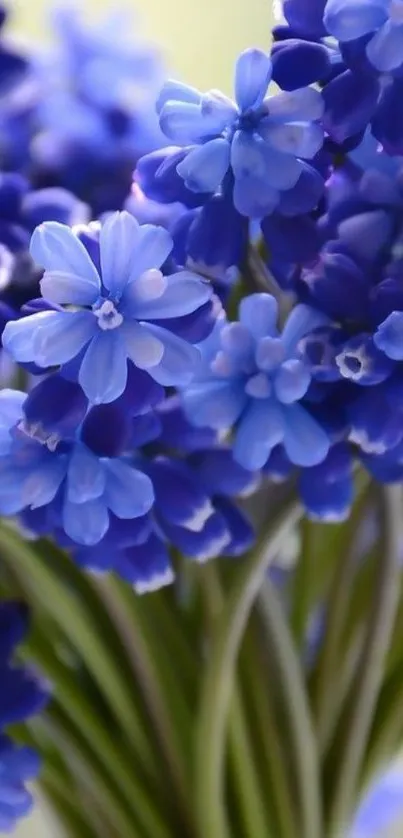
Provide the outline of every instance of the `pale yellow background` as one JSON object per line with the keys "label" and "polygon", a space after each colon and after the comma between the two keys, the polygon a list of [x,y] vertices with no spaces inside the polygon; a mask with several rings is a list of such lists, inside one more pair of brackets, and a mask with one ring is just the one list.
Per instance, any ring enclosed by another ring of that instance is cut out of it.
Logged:
{"label": "pale yellow background", "polygon": [[[230,91],[232,82],[232,67],[235,56],[244,48],[253,45],[268,49],[273,5],[274,0],[123,0],[123,5],[138,11],[147,34],[164,46],[168,64],[184,79],[207,88],[220,86]],[[15,7],[14,17],[20,31],[29,32],[37,38],[49,36],[45,12],[52,4],[45,0],[11,0],[10,7]],[[119,4],[118,0],[78,0],[76,5],[89,12],[98,13]]]}

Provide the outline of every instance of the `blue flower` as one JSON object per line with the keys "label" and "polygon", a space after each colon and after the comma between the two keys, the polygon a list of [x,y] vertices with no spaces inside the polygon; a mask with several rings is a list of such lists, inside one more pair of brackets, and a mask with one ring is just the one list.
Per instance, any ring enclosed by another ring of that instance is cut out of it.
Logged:
{"label": "blue flower", "polygon": [[3,338],[4,345],[17,362],[33,362],[43,368],[66,364],[84,352],[79,368],[79,382],[89,400],[96,404],[113,401],[123,393],[127,382],[128,361],[150,374],[155,381],[165,386],[184,385],[190,381],[199,356],[198,350],[185,340],[164,327],[164,322],[182,318],[196,311],[210,299],[211,290],[208,284],[187,270],[165,277],[160,269],[172,250],[172,239],[165,229],[148,225],[141,226],[126,212],[113,214],[101,228],[99,245],[100,263],[98,270],[83,244],[70,228],[53,222],[42,224],[34,233],[31,244],[31,253],[36,262],[46,269],[41,285],[43,298],[66,308],[40,312],[7,325]]}
{"label": "blue flower", "polygon": [[401,0],[368,0],[358,3],[354,0],[327,0],[324,16],[324,22],[328,32],[334,36],[341,42],[348,42],[356,40],[364,36],[371,35],[366,44],[366,53],[371,64],[378,70],[382,72],[389,72],[400,68],[403,63],[403,12]]}
{"label": "blue flower", "polygon": [[28,627],[28,612],[23,604],[12,601],[2,601],[0,605],[0,681],[1,685],[0,704],[0,833],[12,832],[20,818],[28,814],[32,807],[33,799],[25,784],[37,776],[40,766],[40,759],[31,748],[17,746],[4,732],[5,727],[26,720],[43,709],[48,701],[49,693],[48,687],[34,672],[13,663],[12,658],[17,646],[24,640]]}
{"label": "blue flower", "polygon": [[213,193],[222,188],[227,175],[230,171],[234,179],[234,205],[242,215],[254,218],[261,218],[271,213],[279,203],[281,193],[295,187],[305,167],[301,159],[312,159],[323,145],[323,130],[319,122],[323,113],[323,102],[319,92],[308,87],[266,98],[267,89],[272,73],[272,66],[269,56],[257,49],[250,49],[241,54],[237,62],[235,74],[235,103],[217,90],[205,94],[174,81],[167,83],[161,93],[158,104],[161,128],[167,137],[180,144],[194,144],[177,164],[177,172],[183,179],[188,189],[197,193]]}
{"label": "blue flower", "polygon": [[31,145],[31,155],[35,178],[71,189],[90,204],[95,214],[121,208],[130,186],[131,174],[139,156],[157,148],[163,141],[154,105],[163,78],[161,57],[156,49],[139,38],[132,39],[133,27],[130,16],[115,11],[98,26],[87,26],[77,9],[63,7],[54,14],[56,50],[35,69],[42,93],[35,112],[37,132]]}
{"label": "blue flower", "polygon": [[[164,401],[156,410],[160,425],[150,456],[145,451],[140,454],[140,466],[152,478],[155,494],[155,504],[149,516],[141,521],[140,529],[134,530],[123,527],[116,519],[102,541],[93,548],[74,549],[75,560],[86,569],[96,573],[104,573],[113,570],[132,584],[138,593],[145,593],[171,583],[174,577],[168,546],[172,545],[185,556],[200,563],[221,555],[238,556],[246,552],[253,544],[254,532],[248,517],[236,504],[235,498],[250,495],[258,487],[260,475],[246,470],[234,461],[230,447],[219,442],[216,432],[208,429],[197,429],[187,421],[177,396]],[[156,457],[155,450],[160,452]]]}
{"label": "blue flower", "polygon": [[300,402],[306,394],[311,381],[310,367],[300,357],[298,345],[302,337],[322,325],[327,320],[322,314],[305,306],[297,306],[290,315],[281,336],[277,329],[277,302],[269,294],[254,294],[242,300],[240,307],[240,323],[227,323],[223,316],[212,335],[201,347],[203,363],[197,378],[184,390],[183,399],[188,418],[196,425],[228,430],[234,427],[234,457],[244,467],[252,470],[261,468],[276,445],[282,442],[292,463],[305,466],[319,463],[325,458],[329,448],[329,440],[325,431]]}
{"label": "blue flower", "polygon": [[[46,509],[53,524],[49,531],[59,526],[71,540],[84,545],[95,545],[104,537],[109,527],[111,514],[124,521],[139,518],[148,512],[154,501],[153,489],[149,478],[121,456],[103,456],[90,449],[83,440],[92,437],[84,423],[81,436],[79,428],[74,439],[60,440],[58,436],[39,423],[30,424],[24,413],[24,394],[14,391],[2,391],[0,406],[0,510],[3,515],[15,515],[26,510]],[[100,422],[105,420],[101,414]]]}
{"label": "blue flower", "polygon": [[398,824],[403,812],[403,772],[399,762],[390,769],[373,783],[368,793],[362,802],[355,817],[353,826],[348,838],[378,838],[388,833],[389,829]]}

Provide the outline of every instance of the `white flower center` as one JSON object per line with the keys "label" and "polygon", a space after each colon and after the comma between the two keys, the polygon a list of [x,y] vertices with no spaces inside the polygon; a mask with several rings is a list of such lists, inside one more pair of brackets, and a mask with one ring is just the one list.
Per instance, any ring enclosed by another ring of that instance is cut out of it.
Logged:
{"label": "white flower center", "polygon": [[118,312],[115,306],[111,300],[105,300],[100,307],[94,310],[94,314],[98,320],[99,327],[103,330],[109,330],[117,328],[122,324],[123,320],[122,313]]}

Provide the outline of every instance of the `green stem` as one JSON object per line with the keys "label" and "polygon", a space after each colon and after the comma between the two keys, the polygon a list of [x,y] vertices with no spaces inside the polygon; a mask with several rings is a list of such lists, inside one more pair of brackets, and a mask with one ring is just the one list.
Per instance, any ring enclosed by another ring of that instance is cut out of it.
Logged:
{"label": "green stem", "polygon": [[368,615],[367,628],[361,656],[349,700],[349,716],[343,730],[343,740],[340,760],[337,765],[332,787],[330,814],[330,835],[340,836],[347,825],[353,811],[363,761],[374,712],[381,684],[385,661],[394,625],[400,595],[400,564],[402,492],[400,486],[387,486],[380,489],[379,502],[381,517],[381,540],[382,548],[379,554],[372,607]]}
{"label": "green stem", "polygon": [[297,647],[302,652],[306,641],[307,629],[307,625],[310,614],[311,598],[311,588],[310,584],[315,562],[312,547],[312,524],[307,518],[303,518],[300,527],[301,546],[300,553],[294,574],[292,586],[293,590],[292,605],[290,617],[290,624],[292,633]]}
{"label": "green stem", "polygon": [[293,502],[289,503],[274,523],[262,546],[243,562],[216,626],[204,673],[196,735],[195,773],[196,816],[200,838],[224,838],[229,834],[224,802],[224,779],[223,775],[226,726],[236,661],[241,641],[252,607],[260,588],[270,562],[275,558],[287,533],[300,517],[300,508]]}
{"label": "green stem", "polygon": [[[269,836],[285,838],[295,838],[299,827],[289,768],[289,750],[278,721],[271,680],[272,676],[267,665],[267,658],[260,654],[262,635],[260,622],[250,627],[256,630],[246,636],[241,663],[241,674],[248,705],[248,713],[254,734],[256,758],[260,763],[265,785],[265,796],[272,826],[268,833]],[[270,796],[266,793],[270,788]]]}
{"label": "green stem", "polygon": [[[152,726],[158,740],[161,755],[166,765],[169,779],[172,783],[173,791],[177,798],[175,807],[177,814],[181,814],[187,830],[191,828],[189,773],[189,769],[176,726],[168,712],[169,698],[164,696],[164,684],[159,677],[153,645],[150,640],[147,624],[142,618],[140,605],[138,609],[134,593],[126,586],[112,579],[104,580],[100,579],[96,584],[100,596],[120,636],[128,658],[131,663],[135,679],[140,683]],[[191,731],[190,720],[183,716],[182,721],[183,727],[186,723]],[[182,822],[182,835],[184,827]]]}
{"label": "green stem", "polygon": [[108,645],[100,638],[92,624],[91,615],[68,588],[59,582],[57,575],[29,543],[24,542],[14,530],[6,524],[0,523],[0,548],[4,559],[21,571],[24,578],[24,585],[28,584],[32,589],[35,600],[63,631],[82,658],[103,693],[107,698],[119,724],[123,726],[139,762],[150,777],[155,777],[155,762],[150,743],[144,731],[144,725],[138,714],[130,693],[127,689],[127,683],[122,675],[119,663],[110,652]]}
{"label": "green stem", "polygon": [[28,657],[38,663],[42,671],[55,686],[56,697],[59,704],[72,723],[91,748],[94,754],[107,768],[111,778],[110,783],[117,786],[125,801],[144,830],[156,837],[168,838],[165,823],[139,776],[135,766],[123,743],[117,744],[113,737],[94,711],[94,705],[87,700],[84,690],[77,683],[74,675],[57,657],[52,650],[52,646],[44,640],[40,641],[38,632],[27,645]]}
{"label": "green stem", "polygon": [[342,635],[349,611],[350,600],[356,569],[353,553],[356,541],[356,533],[363,516],[367,512],[368,493],[364,492],[354,508],[346,527],[345,536],[339,546],[339,554],[326,606],[325,629],[322,643],[312,680],[312,701],[317,730],[320,753],[324,754],[328,746],[338,718],[338,712],[343,696],[343,682],[340,658],[343,654]]}
{"label": "green stem", "polygon": [[278,680],[278,686],[290,739],[290,757],[295,768],[300,820],[300,835],[306,838],[322,838],[322,816],[320,794],[320,777],[318,756],[313,724],[304,683],[304,677],[299,658],[293,643],[286,619],[276,591],[270,581],[266,579],[260,600],[260,613],[265,625],[266,635],[276,668]]}
{"label": "green stem", "polygon": [[[234,686],[232,699],[229,714],[229,748],[231,760],[231,768],[236,788],[235,797],[240,810],[240,816],[236,818],[236,827],[241,820],[249,838],[259,838],[269,832],[264,803],[264,788],[260,788],[260,779],[257,766],[252,749],[247,722],[244,699],[238,679]],[[207,566],[200,569],[199,577],[205,606],[208,639],[212,639],[217,618],[224,605],[224,599],[222,587],[216,565],[211,563]],[[233,818],[232,832],[234,831],[235,819]]]}

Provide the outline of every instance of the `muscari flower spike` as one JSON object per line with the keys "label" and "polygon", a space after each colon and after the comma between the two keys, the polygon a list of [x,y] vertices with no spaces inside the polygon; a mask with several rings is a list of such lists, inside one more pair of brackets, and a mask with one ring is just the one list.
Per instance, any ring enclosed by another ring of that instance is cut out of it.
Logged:
{"label": "muscari flower spike", "polygon": [[174,81],[167,82],[159,96],[158,107],[162,131],[170,139],[179,144],[195,144],[179,155],[176,169],[190,191],[197,193],[214,193],[225,188],[229,177],[234,179],[233,198],[236,209],[243,215],[252,218],[261,218],[271,213],[280,202],[282,193],[294,189],[304,171],[310,173],[310,167],[302,161],[313,159],[323,145],[323,129],[320,123],[323,112],[323,103],[320,92],[308,87],[289,93],[284,92],[270,97],[266,96],[272,73],[272,64],[269,56],[260,49],[248,49],[238,57],[235,73],[235,102],[216,90],[203,94],[193,88]]}
{"label": "muscari flower spike", "polygon": [[45,369],[78,359],[78,380],[90,402],[96,404],[115,401],[126,388],[129,362],[142,371],[146,371],[157,383],[165,386],[184,385],[190,381],[199,356],[198,350],[190,343],[175,333],[175,326],[185,317],[194,313],[210,300],[211,289],[208,283],[189,271],[181,271],[165,277],[161,268],[171,252],[173,244],[170,234],[163,228],[147,225],[140,226],[132,216],[125,212],[111,215],[100,229],[99,242],[94,260],[73,229],[50,221],[37,228],[31,240],[31,254],[38,265],[46,268],[41,284],[42,296],[58,310],[41,311],[7,325],[3,337],[3,345],[15,360],[22,363],[32,362]]}
{"label": "muscari flower spike", "polygon": [[301,403],[311,383],[310,367],[302,358],[298,346],[303,336],[327,322],[327,318],[319,312],[306,306],[296,306],[290,315],[280,335],[277,326],[278,309],[276,301],[270,294],[251,294],[240,303],[240,320],[236,323],[228,323],[224,317],[218,321],[214,332],[200,348],[203,356],[203,365],[194,380],[183,392],[183,401],[188,418],[197,426],[207,426],[220,430],[235,428],[233,449],[235,459],[246,468],[252,470],[262,468],[275,445],[282,443],[291,462],[303,466],[312,466],[321,462],[327,455],[330,443],[326,432]]}

